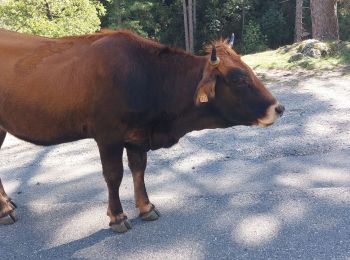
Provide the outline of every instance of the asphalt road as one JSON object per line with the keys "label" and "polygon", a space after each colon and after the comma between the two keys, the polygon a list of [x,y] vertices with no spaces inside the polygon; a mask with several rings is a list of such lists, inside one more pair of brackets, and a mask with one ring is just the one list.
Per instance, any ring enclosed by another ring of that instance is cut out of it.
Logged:
{"label": "asphalt road", "polygon": [[172,148],[149,153],[149,159],[146,181],[151,200],[163,215],[158,221],[146,223],[138,219],[133,202],[133,191],[131,175],[126,166],[121,190],[122,202],[134,228],[126,234],[117,234],[109,230],[106,212],[107,190],[101,172],[101,167],[95,142],[88,140],[46,148],[35,146],[8,136],[0,153],[0,176],[9,194],[19,206],[17,213],[20,218],[16,225],[0,227],[0,259],[170,259],[350,259],[350,77],[341,70],[315,75],[301,73],[271,72],[267,75],[268,86],[286,107],[285,115],[276,125],[265,129],[254,127],[238,127],[222,130],[206,130],[189,134]]}

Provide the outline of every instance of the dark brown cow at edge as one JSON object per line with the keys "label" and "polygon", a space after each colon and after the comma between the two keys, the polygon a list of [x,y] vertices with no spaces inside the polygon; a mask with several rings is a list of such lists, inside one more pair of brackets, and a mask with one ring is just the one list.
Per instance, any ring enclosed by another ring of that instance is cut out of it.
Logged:
{"label": "dark brown cow at edge", "polygon": [[[134,183],[136,207],[139,209],[141,218],[145,220],[156,220],[160,214],[149,200],[144,183],[144,176],[147,160],[147,151],[172,146],[185,134],[194,130],[213,128],[223,128],[239,125],[254,125],[267,126],[273,124],[285,110],[226,42],[215,42],[206,56],[195,56],[140,37],[128,31],[108,32],[85,36],[51,39],[0,30],[0,147],[7,132],[23,140],[40,145],[53,145],[92,137],[98,144],[103,170],[103,174],[108,187],[108,213],[111,228],[118,232],[125,232],[131,227],[122,208],[119,196],[119,187],[123,177],[122,153],[125,147]],[[0,224],[12,224],[16,221],[15,210],[16,206],[6,194],[0,180]]]}

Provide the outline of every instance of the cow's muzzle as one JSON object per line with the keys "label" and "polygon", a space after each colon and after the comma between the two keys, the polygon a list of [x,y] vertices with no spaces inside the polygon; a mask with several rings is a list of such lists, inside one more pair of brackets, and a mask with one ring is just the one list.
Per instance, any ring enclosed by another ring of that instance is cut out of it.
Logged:
{"label": "cow's muzzle", "polygon": [[258,119],[258,125],[264,127],[270,126],[276,122],[278,118],[282,116],[285,110],[285,107],[282,105],[278,103],[275,104],[270,106],[267,110],[265,117]]}
{"label": "cow's muzzle", "polygon": [[285,110],[285,107],[283,105],[279,104],[275,107],[275,109],[276,113],[281,117],[283,114]]}

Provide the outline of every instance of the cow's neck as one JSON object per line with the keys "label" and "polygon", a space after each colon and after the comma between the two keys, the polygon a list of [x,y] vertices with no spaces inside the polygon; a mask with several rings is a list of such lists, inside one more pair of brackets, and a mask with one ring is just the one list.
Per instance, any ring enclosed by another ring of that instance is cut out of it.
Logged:
{"label": "cow's neck", "polygon": [[186,54],[179,54],[167,57],[166,68],[162,62],[159,65],[163,81],[161,85],[165,88],[162,112],[170,116],[167,121],[162,119],[154,125],[153,132],[152,149],[156,149],[162,147],[168,147],[175,143],[188,132],[210,128],[224,127],[225,123],[207,107],[197,107],[194,103],[194,97],[198,85],[202,77],[204,68],[207,61],[206,57],[193,56]]}
{"label": "cow's neck", "polygon": [[202,78],[204,68],[206,64],[206,57],[195,56],[180,52],[172,55],[168,54],[161,58],[158,65],[159,67],[162,92],[161,108],[170,113],[178,114],[194,107],[194,97],[198,84]]}

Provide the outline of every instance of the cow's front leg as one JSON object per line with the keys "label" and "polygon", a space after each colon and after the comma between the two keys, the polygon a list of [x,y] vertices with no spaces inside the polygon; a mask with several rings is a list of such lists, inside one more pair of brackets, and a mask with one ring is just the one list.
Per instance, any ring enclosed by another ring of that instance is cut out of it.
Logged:
{"label": "cow's front leg", "polygon": [[147,153],[142,151],[138,151],[127,149],[127,153],[128,157],[129,167],[132,173],[134,185],[134,193],[136,206],[140,212],[140,216],[143,220],[147,220],[149,221],[158,219],[160,215],[158,211],[152,203],[150,203],[146,189],[144,181],[144,175],[146,167],[147,161]]}
{"label": "cow's front leg", "polygon": [[103,174],[108,188],[108,207],[107,214],[110,218],[110,225],[113,230],[120,233],[126,232],[129,229],[131,229],[131,225],[126,215],[123,211],[119,195],[119,188],[122,181],[123,175],[123,166],[122,161],[123,149],[124,149],[123,145],[117,144],[112,144],[98,143],[103,170]]}
{"label": "cow's front leg", "polygon": [[15,214],[15,210],[16,206],[6,194],[2,184],[1,179],[0,180],[0,224],[14,224],[17,219]]}

